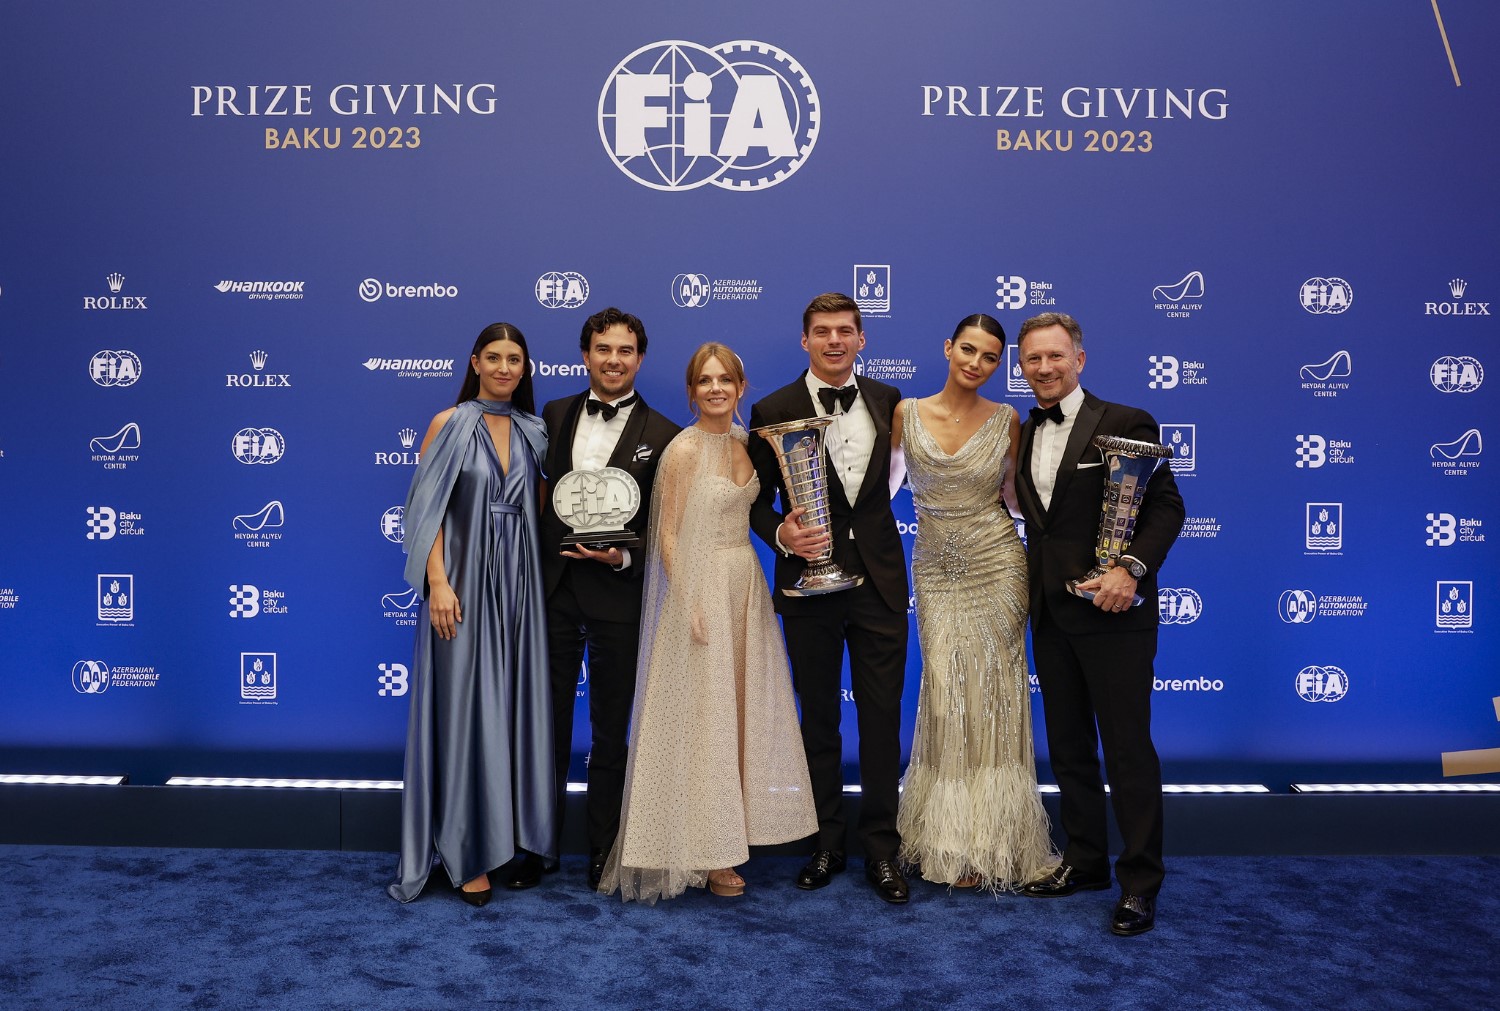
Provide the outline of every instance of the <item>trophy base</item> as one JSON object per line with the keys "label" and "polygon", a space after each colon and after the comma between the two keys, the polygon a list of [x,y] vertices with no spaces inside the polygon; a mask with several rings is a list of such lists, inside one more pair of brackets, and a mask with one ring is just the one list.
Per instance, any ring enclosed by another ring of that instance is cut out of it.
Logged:
{"label": "trophy base", "polygon": [[864,581],[865,576],[851,576],[845,573],[830,560],[810,564],[795,584],[790,587],[784,587],[781,592],[788,597],[803,597],[820,595],[844,590],[860,586]]}
{"label": "trophy base", "polygon": [[[1096,567],[1078,579],[1067,580],[1065,588],[1069,593],[1091,602],[1096,594],[1092,591],[1078,589],[1078,583],[1090,581],[1099,577],[1108,571],[1108,567]],[[1131,607],[1140,606],[1145,598],[1139,595],[1134,595]]]}
{"label": "trophy base", "polygon": [[598,551],[605,551],[612,547],[627,548],[640,548],[644,542],[642,537],[628,530],[621,529],[612,531],[594,531],[576,532],[562,536],[561,544],[564,548],[579,545]]}

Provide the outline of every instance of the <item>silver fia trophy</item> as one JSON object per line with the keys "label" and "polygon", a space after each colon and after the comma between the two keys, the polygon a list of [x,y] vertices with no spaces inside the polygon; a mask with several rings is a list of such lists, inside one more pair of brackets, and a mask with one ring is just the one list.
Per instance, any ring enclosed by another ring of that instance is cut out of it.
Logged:
{"label": "silver fia trophy", "polygon": [[[1082,577],[1066,582],[1068,593],[1093,601],[1094,592],[1077,588],[1079,583],[1096,579],[1115,565],[1121,555],[1128,552],[1147,483],[1160,461],[1172,455],[1172,450],[1159,444],[1101,434],[1094,439],[1094,444],[1104,456],[1108,472],[1102,503],[1101,521],[1096,548],[1097,565]],[[1136,594],[1130,606],[1139,606],[1144,599]]]}
{"label": "silver fia trophy", "polygon": [[602,551],[614,546],[625,548],[639,547],[643,542],[640,536],[625,526],[638,512],[641,501],[641,490],[632,475],[620,468],[607,467],[597,470],[572,470],[558,480],[552,491],[553,506],[557,514],[573,531],[562,538],[562,546],[581,544],[594,550]]}
{"label": "silver fia trophy", "polygon": [[[828,490],[828,476],[823,449],[823,432],[833,421],[833,417],[816,417],[756,428],[754,432],[771,443],[779,465],[787,497],[792,507],[807,509],[800,522],[805,526],[820,526],[831,533]],[[832,537],[828,546],[816,559],[809,561],[802,575],[792,587],[782,587],[782,594],[793,597],[813,596],[856,587],[864,581],[864,576],[849,576],[832,561]]]}

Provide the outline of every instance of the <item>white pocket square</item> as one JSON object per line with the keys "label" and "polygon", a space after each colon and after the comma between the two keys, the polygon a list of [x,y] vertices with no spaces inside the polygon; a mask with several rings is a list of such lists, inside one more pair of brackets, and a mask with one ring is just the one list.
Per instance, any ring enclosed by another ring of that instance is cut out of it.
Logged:
{"label": "white pocket square", "polygon": [[1103,462],[1099,461],[1088,463],[1080,462],[1076,468],[1080,470],[1103,466]]}
{"label": "white pocket square", "polygon": [[654,451],[651,446],[644,444],[639,444],[636,448],[632,457],[632,462],[639,462],[648,461],[652,456]]}

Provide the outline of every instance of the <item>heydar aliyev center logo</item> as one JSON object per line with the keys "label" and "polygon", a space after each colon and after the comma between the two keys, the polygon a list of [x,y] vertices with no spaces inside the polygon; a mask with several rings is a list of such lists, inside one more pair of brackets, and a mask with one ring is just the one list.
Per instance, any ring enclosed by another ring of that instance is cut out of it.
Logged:
{"label": "heydar aliyev center logo", "polygon": [[766,43],[740,39],[710,48],[686,41],[663,41],[646,45],[626,56],[609,75],[600,94],[598,117],[601,141],[620,170],[643,186],[666,191],[693,189],[708,184],[736,192],[768,188],[788,178],[807,160],[816,142],[820,125],[820,104],[814,85],[802,67],[787,53]]}

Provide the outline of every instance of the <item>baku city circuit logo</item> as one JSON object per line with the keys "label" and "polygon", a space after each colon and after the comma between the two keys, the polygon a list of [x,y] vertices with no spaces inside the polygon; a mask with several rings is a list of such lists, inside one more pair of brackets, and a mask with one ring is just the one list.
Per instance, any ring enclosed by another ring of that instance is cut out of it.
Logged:
{"label": "baku city circuit logo", "polygon": [[730,41],[710,48],[691,42],[673,40],[650,43],[629,54],[608,75],[599,98],[598,119],[601,142],[618,168],[633,180],[654,190],[673,191],[694,189],[708,184],[731,191],[750,191],[772,187],[792,175],[810,157],[820,129],[820,101],[811,79],[795,59],[775,46],[751,40]]}

